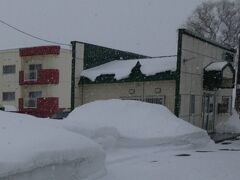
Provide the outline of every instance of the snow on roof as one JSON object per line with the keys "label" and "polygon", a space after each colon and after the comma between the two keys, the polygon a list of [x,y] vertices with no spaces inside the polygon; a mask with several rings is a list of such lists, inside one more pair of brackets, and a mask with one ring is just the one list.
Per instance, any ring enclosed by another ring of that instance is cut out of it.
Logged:
{"label": "snow on roof", "polygon": [[112,74],[115,75],[115,79],[118,80],[126,78],[129,76],[132,70],[137,64],[139,62],[141,66],[140,71],[144,74],[148,76],[157,74],[157,73],[169,71],[176,71],[176,66],[177,58],[175,57],[167,57],[165,58],[150,58],[144,59],[124,60],[116,60],[96,67],[84,70],[81,74],[81,76],[89,78],[91,81],[95,81],[96,78],[101,75],[108,75]]}
{"label": "snow on roof", "polygon": [[205,68],[206,71],[220,71],[229,63],[225,61],[222,62],[216,62],[212,63]]}

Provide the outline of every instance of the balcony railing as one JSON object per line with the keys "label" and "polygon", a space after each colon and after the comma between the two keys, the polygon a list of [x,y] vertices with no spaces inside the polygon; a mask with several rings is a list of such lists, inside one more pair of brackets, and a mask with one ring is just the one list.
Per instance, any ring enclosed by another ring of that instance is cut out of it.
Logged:
{"label": "balcony railing", "polygon": [[26,71],[20,71],[19,74],[19,84],[22,85],[37,85],[54,84],[58,84],[59,82],[59,70],[57,69],[42,69],[40,70],[36,70],[30,71],[24,72]]}
{"label": "balcony railing", "polygon": [[30,98],[28,99],[24,99],[24,108],[37,108],[37,98]]}
{"label": "balcony railing", "polygon": [[19,112],[34,115],[40,117],[49,117],[59,111],[59,98],[57,97],[43,97],[39,98],[20,98],[19,101]]}
{"label": "balcony railing", "polygon": [[31,70],[33,71],[25,72],[24,73],[24,81],[37,81],[37,75],[38,71],[36,70]]}

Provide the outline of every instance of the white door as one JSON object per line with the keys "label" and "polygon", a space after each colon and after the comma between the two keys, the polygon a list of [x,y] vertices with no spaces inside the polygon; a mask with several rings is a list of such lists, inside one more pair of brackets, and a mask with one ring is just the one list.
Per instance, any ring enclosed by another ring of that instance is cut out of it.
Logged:
{"label": "white door", "polygon": [[214,96],[209,94],[205,94],[203,100],[203,108],[204,112],[203,125],[203,129],[207,130],[209,133],[214,132],[214,128],[215,114],[215,100]]}

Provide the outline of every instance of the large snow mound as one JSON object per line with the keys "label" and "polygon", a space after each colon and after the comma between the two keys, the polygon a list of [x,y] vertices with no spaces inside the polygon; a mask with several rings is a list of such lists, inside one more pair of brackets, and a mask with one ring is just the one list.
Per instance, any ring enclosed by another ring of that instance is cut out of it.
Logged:
{"label": "large snow mound", "polygon": [[233,112],[232,116],[230,116],[228,120],[220,123],[216,126],[216,131],[220,133],[240,133],[240,121],[238,112],[235,110],[233,110]]}
{"label": "large snow mound", "polygon": [[0,111],[0,140],[1,144],[0,153],[0,179],[22,180],[26,179],[37,180],[43,179],[60,180],[80,180],[94,174],[99,174],[104,173],[105,169],[104,167],[105,155],[101,147],[91,140],[78,134],[67,131],[62,128],[53,125],[47,122],[51,120],[36,118],[31,116]]}
{"label": "large snow mound", "polygon": [[202,145],[211,142],[210,138],[205,131],[190,124],[178,118],[174,115],[164,106],[136,101],[119,100],[96,101],[76,108],[68,117],[66,121],[68,125],[64,127],[72,131],[82,134],[98,141],[105,147],[114,145],[125,146],[145,146],[167,144],[185,144]]}

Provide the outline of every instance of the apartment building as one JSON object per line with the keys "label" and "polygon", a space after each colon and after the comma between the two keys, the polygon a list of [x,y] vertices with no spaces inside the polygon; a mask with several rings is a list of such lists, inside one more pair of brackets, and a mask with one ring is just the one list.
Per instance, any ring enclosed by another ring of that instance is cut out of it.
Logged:
{"label": "apartment building", "polygon": [[17,49],[1,50],[0,54],[2,75],[0,79],[1,84],[0,103],[1,105],[14,106],[17,111],[42,117],[48,117],[59,111],[70,109],[71,75],[71,50],[60,48],[60,46],[43,46],[39,47],[34,47]]}

